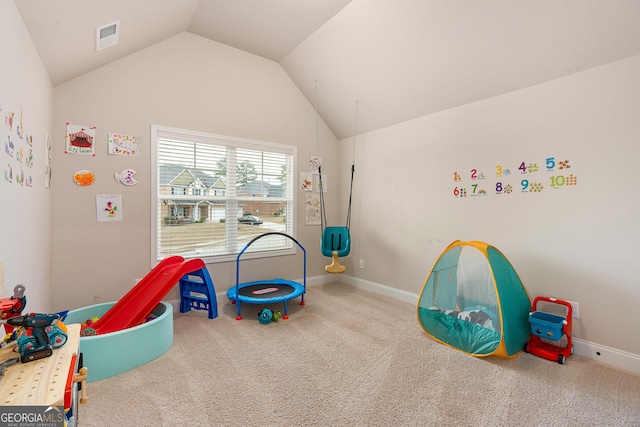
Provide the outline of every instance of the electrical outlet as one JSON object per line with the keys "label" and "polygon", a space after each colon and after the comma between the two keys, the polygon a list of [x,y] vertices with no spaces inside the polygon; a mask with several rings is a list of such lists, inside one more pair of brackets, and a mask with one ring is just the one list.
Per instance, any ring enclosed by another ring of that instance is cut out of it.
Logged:
{"label": "electrical outlet", "polygon": [[360,269],[364,269],[364,261],[365,260],[361,259],[359,261],[359,267]]}
{"label": "electrical outlet", "polygon": [[566,301],[571,305],[572,309],[572,317],[578,319],[579,317],[579,303],[571,301]]}

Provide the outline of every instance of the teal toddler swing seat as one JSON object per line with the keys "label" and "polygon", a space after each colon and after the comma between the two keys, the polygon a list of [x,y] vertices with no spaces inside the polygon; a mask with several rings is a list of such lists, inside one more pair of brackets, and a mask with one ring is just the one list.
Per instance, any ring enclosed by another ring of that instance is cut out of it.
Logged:
{"label": "teal toddler swing seat", "polygon": [[[349,229],[350,223],[351,205],[353,182],[353,177],[355,168],[352,164],[351,173],[351,184],[346,226],[325,226],[325,219],[323,191],[320,191],[321,213],[321,219],[322,235],[320,243],[322,255],[328,257],[332,257],[332,264],[325,266],[325,271],[336,274],[342,273],[346,270],[346,266],[340,264],[338,258],[346,256],[350,253],[351,242]],[[320,187],[322,187],[321,169],[319,167]]]}
{"label": "teal toddler swing seat", "polygon": [[322,252],[323,256],[332,257],[335,250],[337,253],[338,257],[343,257],[348,255],[350,251],[350,235],[348,227],[328,226],[324,228],[321,244]]}

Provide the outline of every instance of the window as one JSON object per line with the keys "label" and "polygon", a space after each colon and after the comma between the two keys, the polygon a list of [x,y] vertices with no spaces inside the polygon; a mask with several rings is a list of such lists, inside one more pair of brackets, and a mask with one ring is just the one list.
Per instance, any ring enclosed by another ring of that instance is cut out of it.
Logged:
{"label": "window", "polygon": [[[152,125],[152,264],[170,255],[204,258],[208,262],[235,260],[237,255],[252,238],[264,233],[274,231],[294,236],[295,224],[293,167],[296,155],[296,147]],[[295,253],[296,249],[291,240],[281,235],[273,235],[261,239],[249,247],[244,257],[270,256]],[[248,214],[259,219],[250,222],[238,220]]]}

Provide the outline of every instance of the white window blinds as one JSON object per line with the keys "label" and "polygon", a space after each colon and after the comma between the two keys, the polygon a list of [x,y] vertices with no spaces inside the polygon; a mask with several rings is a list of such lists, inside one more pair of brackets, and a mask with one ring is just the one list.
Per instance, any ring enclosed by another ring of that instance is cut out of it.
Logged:
{"label": "white window blinds", "polygon": [[[154,263],[170,255],[205,258],[210,262],[231,260],[253,238],[265,232],[276,231],[294,236],[295,225],[293,169],[296,147],[163,127],[153,125],[152,129],[153,193],[152,249]],[[261,239],[249,247],[247,253],[254,256],[287,254],[296,251],[290,240],[278,234]]]}

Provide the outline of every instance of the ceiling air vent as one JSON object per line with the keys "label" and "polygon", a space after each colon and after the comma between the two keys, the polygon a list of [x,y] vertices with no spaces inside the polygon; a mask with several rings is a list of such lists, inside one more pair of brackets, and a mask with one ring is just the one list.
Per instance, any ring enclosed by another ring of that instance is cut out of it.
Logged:
{"label": "ceiling air vent", "polygon": [[118,40],[118,36],[120,21],[118,21],[113,23],[100,27],[96,29],[96,50],[99,51],[106,48],[110,47],[116,44]]}

